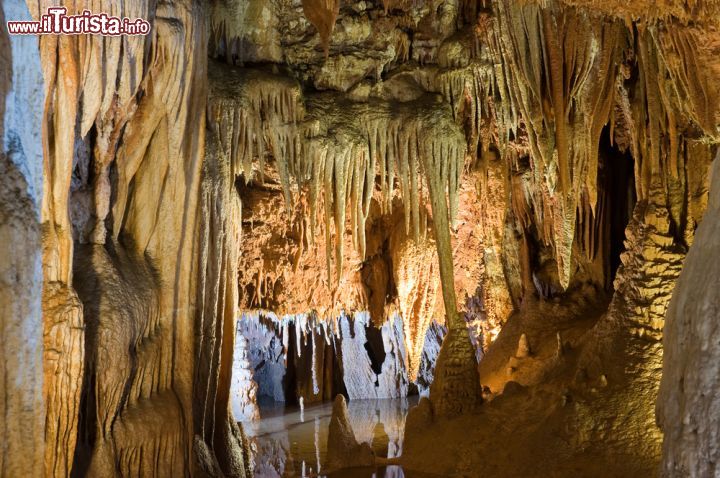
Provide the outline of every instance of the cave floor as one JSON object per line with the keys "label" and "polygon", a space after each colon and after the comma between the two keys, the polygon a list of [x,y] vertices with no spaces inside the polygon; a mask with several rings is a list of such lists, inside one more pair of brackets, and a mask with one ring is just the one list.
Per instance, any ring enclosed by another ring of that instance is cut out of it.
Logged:
{"label": "cave floor", "polygon": [[[565,477],[642,477],[657,476],[660,436],[654,421],[655,382],[647,374],[652,374],[636,364],[639,350],[658,356],[651,342],[618,332],[603,340],[602,328],[598,328],[607,306],[604,300],[587,300],[591,295],[586,292],[558,301],[531,301],[511,317],[479,365],[481,381],[486,388],[486,400],[475,413],[453,419],[435,420],[420,430],[408,429],[401,463],[406,473],[410,469],[430,470],[441,475],[466,478]],[[519,358],[518,342],[521,334],[527,334],[530,352]],[[602,380],[589,374],[595,360],[599,363]],[[647,383],[647,387],[639,387],[638,382]]]}

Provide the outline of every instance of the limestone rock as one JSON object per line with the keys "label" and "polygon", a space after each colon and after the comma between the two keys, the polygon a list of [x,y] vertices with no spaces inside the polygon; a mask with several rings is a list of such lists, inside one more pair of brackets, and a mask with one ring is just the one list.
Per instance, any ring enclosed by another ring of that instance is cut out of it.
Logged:
{"label": "limestone rock", "polygon": [[[319,320],[315,317],[306,315],[288,316],[280,318],[271,314],[245,312],[239,320],[237,335],[247,335],[250,339],[247,350],[249,369],[253,371],[252,378],[257,382],[259,395],[279,401],[294,401],[302,398],[306,405],[328,400],[331,394],[346,393],[352,399],[404,398],[408,395],[409,383],[407,372],[402,320],[397,316],[387,321],[378,329],[370,321],[368,313],[358,313],[350,317],[343,315],[331,322]],[[238,385],[233,387],[234,393],[246,394],[249,389]],[[294,383],[288,383],[285,377],[292,373]],[[243,353],[236,346],[236,356]],[[246,339],[238,338],[238,344]]]}
{"label": "limestone rock", "polygon": [[[36,38],[28,36],[8,36],[5,21],[31,19],[25,2],[10,0],[0,4],[0,89],[0,310],[0,444],[0,476],[43,476],[45,459],[51,468],[57,465],[60,469],[59,476],[65,476],[69,471],[67,450],[73,448],[74,403],[70,403],[68,413],[51,413],[50,418],[58,418],[57,431],[63,436],[70,435],[66,441],[51,441],[46,448],[45,439],[55,439],[53,432],[45,433],[46,402],[44,378],[44,334],[42,304],[43,277],[41,232],[42,174],[41,116],[42,112],[42,79]],[[52,407],[62,408],[64,397],[51,396]],[[71,387],[77,376],[72,372],[68,377]]]}
{"label": "limestone rock", "polygon": [[658,401],[658,419],[664,432],[663,447],[663,476],[711,476],[717,474],[717,433],[720,416],[718,383],[715,379],[716,363],[719,352],[717,344],[717,318],[720,311],[717,292],[720,285],[720,268],[717,259],[720,249],[718,239],[720,231],[720,162],[716,156],[713,168],[713,180],[710,201],[705,217],[699,227],[670,302],[663,341],[664,347],[662,379]]}
{"label": "limestone rock", "polygon": [[250,421],[260,419],[260,413],[257,404],[257,400],[258,386],[253,379],[251,364],[249,360],[248,345],[247,339],[240,333],[235,335],[235,349],[233,355],[232,382],[230,388],[233,417],[238,421]]}
{"label": "limestone rock", "polygon": [[520,337],[518,342],[517,349],[515,356],[519,358],[526,358],[530,356],[531,352],[530,348],[526,334],[522,333]]}
{"label": "limestone rock", "polygon": [[417,380],[418,391],[421,396],[425,396],[429,395],[429,389],[434,377],[434,371],[442,343],[447,332],[447,329],[433,321],[428,329],[424,341],[422,352],[422,356],[418,373]]}

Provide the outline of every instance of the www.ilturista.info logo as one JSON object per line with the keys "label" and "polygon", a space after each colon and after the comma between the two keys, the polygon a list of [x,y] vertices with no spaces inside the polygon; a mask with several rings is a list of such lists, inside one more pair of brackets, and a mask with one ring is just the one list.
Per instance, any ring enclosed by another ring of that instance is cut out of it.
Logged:
{"label": "www.ilturista.info logo", "polygon": [[150,31],[151,27],[149,22],[143,19],[134,19],[114,17],[104,13],[94,14],[85,9],[82,14],[68,15],[66,7],[49,7],[45,15],[42,15],[39,21],[7,21],[8,32],[12,35],[73,35],[88,34],[108,36],[133,35],[147,35]]}

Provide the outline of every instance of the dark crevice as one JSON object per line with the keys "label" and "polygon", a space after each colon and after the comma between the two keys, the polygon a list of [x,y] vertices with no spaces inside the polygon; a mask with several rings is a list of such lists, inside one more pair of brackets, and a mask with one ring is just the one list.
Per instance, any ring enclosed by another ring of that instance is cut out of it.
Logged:
{"label": "dark crevice", "polygon": [[637,200],[636,195],[634,171],[634,159],[630,153],[620,151],[618,147],[611,142],[609,127],[605,126],[601,136],[599,150],[599,172],[598,182],[607,201],[607,213],[605,217],[608,240],[601,243],[606,249],[606,261],[605,265],[606,289],[610,291],[618,269],[621,263],[620,256],[624,251],[625,231],[630,221]]}

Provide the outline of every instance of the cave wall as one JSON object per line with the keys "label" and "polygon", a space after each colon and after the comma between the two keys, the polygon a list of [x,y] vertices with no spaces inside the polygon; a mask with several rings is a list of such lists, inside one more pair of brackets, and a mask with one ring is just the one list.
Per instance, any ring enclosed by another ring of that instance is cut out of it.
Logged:
{"label": "cave wall", "polygon": [[[608,219],[615,213],[598,181],[600,168],[614,169],[598,149],[604,133],[619,152],[633,156],[635,205],[609,311],[595,329],[596,344],[584,351],[578,382],[613,381],[623,370],[608,370],[603,357],[623,357],[636,366],[634,381],[645,399],[640,402],[620,393],[603,405],[578,410],[580,416],[634,417],[635,432],[651,425],[666,307],[685,254],[693,243],[707,203],[708,168],[718,144],[720,55],[717,27],[720,2],[597,2],[593,0],[468,2],[455,0],[346,2],[320,0],[107,2],[97,8],[150,19],[154,29],[148,37],[42,36],[38,55],[33,39],[0,37],[0,53],[6,66],[0,75],[2,152],[3,231],[12,247],[4,274],[3,303],[16,314],[2,323],[6,377],[22,379],[22,390],[1,396],[7,411],[0,425],[5,437],[0,471],[43,463],[45,476],[69,476],[73,470],[106,476],[150,474],[248,474],[244,438],[228,411],[238,304],[242,307],[288,307],[290,313],[315,311],[323,318],[366,309],[377,327],[398,311],[404,318],[403,340],[395,323],[387,345],[414,379],[419,370],[427,380],[422,353],[426,330],[435,318],[449,329],[436,377],[436,412],[449,415],[472,410],[480,395],[474,367],[478,351],[467,338],[467,322],[490,342],[510,313],[531,296],[547,300],[588,283],[608,287]],[[666,443],[667,474],[699,466],[686,447]],[[673,406],[663,405],[661,415],[666,433],[685,437]],[[684,330],[671,309],[667,342],[671,354]],[[3,2],[3,18],[27,17],[24,4]],[[659,435],[654,428],[643,455],[657,456]],[[42,324],[35,299],[22,292],[42,287]],[[36,425],[20,437],[17,418]],[[35,18],[51,2],[30,3]],[[676,383],[674,361],[666,360],[670,383]],[[18,457],[18,445],[39,455]],[[42,285],[37,263],[42,253]],[[312,333],[312,342],[329,336]]]}
{"label": "cave wall", "polygon": [[662,378],[658,403],[658,421],[664,433],[662,476],[711,476],[717,474],[718,446],[717,436],[719,412],[718,408],[717,369],[716,319],[718,315],[718,298],[719,274],[717,261],[720,205],[720,162],[716,156],[713,166],[709,206],[702,223],[697,230],[694,242],[688,254],[671,300],[666,319],[663,347]]}
{"label": "cave wall", "polygon": [[22,1],[4,1],[0,7],[0,85],[0,255],[2,262],[0,271],[0,377],[0,476],[42,476],[45,448],[45,406],[43,374],[44,361],[42,316],[40,291],[42,287],[42,252],[40,218],[42,195],[42,150],[36,139],[40,136],[42,108],[42,75],[36,39],[29,37],[9,37],[4,27],[6,19],[28,19],[30,14]]}
{"label": "cave wall", "polygon": [[[228,400],[233,335],[222,332],[234,328],[234,314],[213,307],[219,302],[234,310],[235,297],[233,247],[237,238],[224,222],[235,220],[231,178],[211,174],[228,166],[219,159],[206,160],[203,128],[207,93],[207,35],[203,2],[183,1],[158,4],[143,2],[105,2],[94,6],[99,10],[150,20],[153,29],[150,35],[130,38],[91,36],[43,36],[39,41],[45,85],[43,118],[44,178],[42,213],[44,284],[43,312],[47,351],[57,356],[46,359],[47,433],[46,476],[67,476],[71,473],[108,476],[220,474],[246,475],[247,458],[242,452],[242,432],[229,417]],[[39,2],[31,7],[35,17],[51,3]],[[71,14],[82,6],[64,2]],[[203,176],[212,185],[201,187]],[[209,214],[214,208],[221,218]],[[203,170],[204,161],[213,164]]]}

